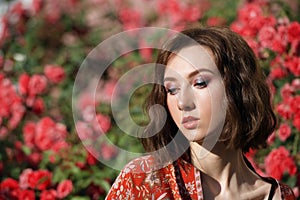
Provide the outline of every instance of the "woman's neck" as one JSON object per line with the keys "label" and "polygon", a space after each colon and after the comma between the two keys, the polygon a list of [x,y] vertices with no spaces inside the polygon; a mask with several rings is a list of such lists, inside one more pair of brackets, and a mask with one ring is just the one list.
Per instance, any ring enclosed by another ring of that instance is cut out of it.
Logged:
{"label": "woman's neck", "polygon": [[[237,150],[227,149],[223,143],[217,143],[211,151],[207,150],[199,144],[195,142],[191,142],[190,146],[191,152],[191,156],[192,164],[202,172],[203,187],[206,187],[206,190],[210,190],[212,195],[215,197],[218,196],[222,196],[227,198],[231,198],[234,196],[239,195],[238,199],[246,193],[248,196],[248,192],[256,191],[253,195],[263,196],[266,195],[266,192],[270,186],[269,184],[265,184],[258,175],[248,168],[244,160],[243,155],[241,150]],[[263,190],[260,191],[255,189],[261,187],[259,186],[263,186]]]}
{"label": "woman's neck", "polygon": [[218,142],[210,152],[196,142],[191,142],[190,149],[191,147],[191,155],[192,163],[200,170],[204,173],[219,181],[222,181],[224,177],[226,181],[233,173],[238,173],[241,171],[246,172],[243,170],[248,169],[244,162],[242,153],[240,150],[236,150],[226,149],[224,144]]}

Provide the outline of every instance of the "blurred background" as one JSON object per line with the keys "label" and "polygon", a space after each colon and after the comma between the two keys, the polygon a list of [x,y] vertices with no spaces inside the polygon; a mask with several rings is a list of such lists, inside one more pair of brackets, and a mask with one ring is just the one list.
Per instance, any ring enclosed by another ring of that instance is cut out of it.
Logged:
{"label": "blurred background", "polygon": [[[272,100],[279,123],[278,127],[268,140],[269,147],[261,150],[252,150],[246,155],[259,173],[265,176],[271,176],[290,186],[299,200],[300,186],[300,17],[300,4],[299,0],[210,0],[138,0],[29,0],[5,1],[1,0],[0,5],[0,199],[39,199],[50,200],[55,199],[94,200],[103,199],[119,172],[99,161],[117,159],[118,152],[108,143],[93,133],[99,131],[114,144],[123,149],[133,152],[143,152],[143,148],[137,139],[124,133],[116,124],[112,115],[110,104],[115,85],[122,75],[137,66],[155,61],[156,49],[143,48],[148,41],[141,39],[136,42],[142,47],[112,62],[97,85],[96,97],[83,93],[78,96],[78,103],[83,115],[75,129],[72,110],[72,92],[76,75],[82,63],[91,50],[108,38],[123,31],[144,27],[162,27],[178,31],[194,26],[227,26],[244,37],[256,54],[265,73],[272,93]],[[142,105],[150,86],[145,86],[137,89],[130,100],[129,112],[134,122],[140,125],[147,125],[148,119],[143,112]],[[90,113],[94,108],[97,114],[91,118]],[[125,87],[132,87],[134,83],[129,81]],[[91,138],[95,146],[88,146]]]}

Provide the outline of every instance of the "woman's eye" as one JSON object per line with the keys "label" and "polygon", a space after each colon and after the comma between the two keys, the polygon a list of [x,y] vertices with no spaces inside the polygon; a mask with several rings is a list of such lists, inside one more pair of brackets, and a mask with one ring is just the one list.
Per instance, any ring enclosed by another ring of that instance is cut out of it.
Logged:
{"label": "woman's eye", "polygon": [[196,80],[194,84],[195,87],[199,88],[203,88],[207,86],[207,85],[206,81],[202,80]]}
{"label": "woman's eye", "polygon": [[178,88],[167,88],[167,93],[171,94],[169,95],[174,95],[178,92]]}

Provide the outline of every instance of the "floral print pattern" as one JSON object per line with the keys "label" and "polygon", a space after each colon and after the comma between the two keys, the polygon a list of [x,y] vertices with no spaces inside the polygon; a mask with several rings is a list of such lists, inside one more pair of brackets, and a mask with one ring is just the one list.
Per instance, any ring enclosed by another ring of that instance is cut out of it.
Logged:
{"label": "floral print pattern", "polygon": [[[155,170],[151,170],[154,161],[152,157],[146,156],[134,160],[127,164],[118,176],[105,200],[120,200],[127,199],[132,200],[136,199],[153,200],[153,199],[160,200],[164,199],[165,200],[170,199],[181,200],[181,198],[176,180],[174,165],[171,163],[161,169]],[[191,199],[203,200],[203,194],[201,180],[200,170],[199,170],[191,164],[182,159],[178,159],[177,162],[186,188],[190,195]],[[291,189],[288,187],[280,184],[281,194],[283,200],[294,200],[294,196]]]}

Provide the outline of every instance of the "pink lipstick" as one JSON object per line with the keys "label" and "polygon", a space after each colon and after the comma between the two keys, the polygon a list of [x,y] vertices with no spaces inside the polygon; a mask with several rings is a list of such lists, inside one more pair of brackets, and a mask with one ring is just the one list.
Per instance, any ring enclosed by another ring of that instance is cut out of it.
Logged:
{"label": "pink lipstick", "polygon": [[183,118],[181,124],[182,122],[183,127],[187,129],[194,129],[198,127],[199,122],[199,118],[197,118],[192,116],[188,116]]}

